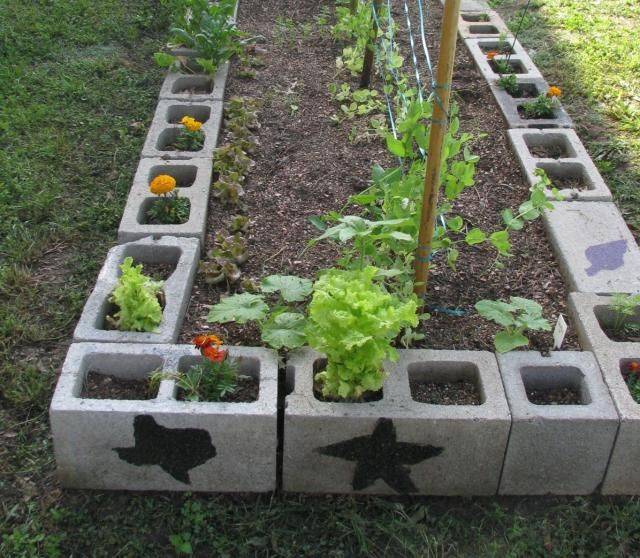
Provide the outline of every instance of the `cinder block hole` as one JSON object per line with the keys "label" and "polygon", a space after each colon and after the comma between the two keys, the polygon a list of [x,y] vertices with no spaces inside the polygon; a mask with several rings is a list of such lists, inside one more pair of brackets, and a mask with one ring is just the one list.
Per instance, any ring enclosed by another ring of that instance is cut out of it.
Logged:
{"label": "cinder block hole", "polygon": [[591,403],[591,398],[582,373],[578,368],[569,366],[557,367],[529,366],[521,368],[520,372],[528,400],[535,405],[586,405]]}
{"label": "cinder block hole", "polygon": [[148,179],[149,184],[159,175],[168,175],[173,177],[176,181],[177,187],[182,188],[191,187],[197,178],[198,167],[191,165],[156,165],[151,168],[149,172]]}
{"label": "cinder block hole", "polygon": [[592,190],[594,187],[586,172],[584,166],[579,163],[565,163],[561,165],[550,163],[537,163],[535,167],[544,169],[551,181],[553,186],[559,190],[571,189],[572,190]]}
{"label": "cinder block hole", "polygon": [[506,63],[511,73],[518,75],[526,74],[529,73],[522,61],[510,59],[508,62],[506,59],[494,59],[489,61],[489,64],[492,70],[496,73],[505,73],[500,66]]}
{"label": "cinder block hole", "polygon": [[518,89],[514,92],[506,91],[511,97],[520,99],[523,98],[534,98],[541,94],[541,90],[537,85],[533,83],[518,83]]}
{"label": "cinder block hole", "polygon": [[166,116],[169,123],[179,123],[184,116],[189,116],[203,123],[209,119],[211,114],[211,107],[204,105],[187,105],[175,104],[168,107]]}
{"label": "cinder block hole", "polygon": [[538,158],[551,158],[556,159],[563,158],[576,157],[577,155],[566,135],[559,133],[538,134],[532,133],[524,133],[523,139],[532,156]]}
{"label": "cinder block hole", "polygon": [[495,35],[499,34],[499,30],[496,26],[488,24],[473,24],[469,26],[469,34],[476,35]]}
{"label": "cinder block hole", "polygon": [[[231,391],[219,399],[206,397],[206,388],[203,389],[205,396],[201,401],[215,401],[235,403],[256,401],[259,397],[260,381],[260,363],[259,359],[250,357],[227,357],[232,362],[238,366],[235,390]],[[185,374],[193,373],[193,367],[197,367],[201,365],[206,364],[207,360],[201,356],[184,356],[179,359],[178,366],[178,372]],[[185,400],[187,396],[184,390],[176,385],[174,395],[177,400]],[[207,380],[212,377],[209,375],[199,380],[201,386],[206,386]],[[197,376],[193,377],[198,381]]]}
{"label": "cinder block hole", "polygon": [[176,94],[194,95],[197,94],[212,94],[214,87],[214,80],[207,76],[183,76],[175,79],[172,85],[171,93]]}
{"label": "cinder block hole", "polygon": [[502,41],[498,40],[491,40],[493,39],[483,40],[480,44],[480,48],[483,53],[486,54],[490,52],[498,52],[505,55],[514,53],[513,46],[512,48],[513,38],[509,39],[506,39]]}
{"label": "cinder block hole", "polygon": [[381,400],[383,397],[383,388],[376,392],[365,392],[359,399],[346,399],[327,397],[323,396],[322,391],[322,383],[315,381],[315,376],[326,369],[327,365],[327,358],[319,358],[314,361],[312,369],[313,383],[313,391],[315,399],[326,402],[335,402],[364,403]]}
{"label": "cinder block hole", "polygon": [[630,358],[620,359],[620,370],[626,385],[632,398],[636,403],[640,404],[640,356],[637,358]]}
{"label": "cinder block hole", "polygon": [[155,226],[165,226],[180,225],[188,222],[190,214],[190,200],[185,197],[181,197],[184,201],[183,204],[188,207],[188,211],[186,212],[186,216],[168,223],[163,221],[163,219],[149,213],[152,208],[155,208],[159,211],[163,211],[161,207],[167,207],[165,200],[157,196],[145,198],[140,205],[137,217],[137,223]]}
{"label": "cinder block hole", "polygon": [[150,382],[149,377],[155,372],[161,369],[163,362],[161,357],[152,355],[102,354],[90,354],[82,361],[83,373],[81,374],[80,397],[92,399],[141,400],[153,399],[157,396],[158,383]]}
{"label": "cinder block hole", "polygon": [[517,107],[517,111],[521,118],[535,124],[535,128],[542,128],[546,126],[537,123],[541,120],[553,120],[557,118],[557,109],[553,109],[552,113],[543,117],[539,118],[534,116],[529,116],[526,112],[524,108],[524,103],[520,103]]}
{"label": "cinder block hole", "polygon": [[411,364],[407,368],[412,399],[426,404],[439,405],[480,405],[485,402],[486,397],[482,389],[477,366],[473,363],[457,362],[448,362],[422,362]]}
{"label": "cinder block hole", "polygon": [[630,316],[621,316],[617,314],[607,305],[594,306],[594,313],[600,327],[605,335],[611,340],[617,342],[640,342],[640,307],[636,307],[635,313]]}
{"label": "cinder block hole", "polygon": [[[179,128],[168,128],[164,130],[159,134],[158,139],[156,145],[156,149],[163,151],[181,151],[176,149],[173,145],[179,134],[183,131],[182,127]],[[195,151],[202,151],[202,146],[201,148]]]}
{"label": "cinder block hole", "polygon": [[469,13],[461,15],[463,21],[470,22],[486,22],[490,21],[490,17],[487,13],[483,13],[467,14]]}

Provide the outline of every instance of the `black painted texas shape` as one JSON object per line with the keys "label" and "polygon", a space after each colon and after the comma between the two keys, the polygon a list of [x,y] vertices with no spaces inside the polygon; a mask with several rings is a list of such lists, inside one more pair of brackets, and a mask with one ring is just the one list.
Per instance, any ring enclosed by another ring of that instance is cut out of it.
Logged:
{"label": "black painted texas shape", "polygon": [[120,458],[128,463],[139,466],[148,465],[158,465],[175,479],[186,484],[190,484],[189,471],[193,468],[216,456],[216,448],[212,445],[209,433],[205,430],[190,428],[167,428],[157,424],[151,415],[137,415],[134,420],[134,434],[135,446],[127,448],[114,448]]}
{"label": "black painted texas shape", "polygon": [[356,462],[356,466],[352,485],[354,490],[361,490],[371,485],[379,478],[383,480],[393,489],[401,493],[417,492],[417,489],[410,477],[410,468],[402,466],[416,464],[428,458],[437,456],[443,452],[442,447],[401,442],[397,442],[395,427],[391,419],[381,418],[377,423],[373,433],[369,436],[361,436],[315,450],[321,454]]}

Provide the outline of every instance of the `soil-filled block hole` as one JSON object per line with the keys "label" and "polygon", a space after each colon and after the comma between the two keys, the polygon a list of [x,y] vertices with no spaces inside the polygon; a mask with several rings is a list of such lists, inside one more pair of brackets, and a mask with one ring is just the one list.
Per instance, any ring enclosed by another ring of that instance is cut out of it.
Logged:
{"label": "soil-filled block hole", "polygon": [[533,83],[519,83],[517,91],[513,92],[509,91],[505,91],[508,95],[515,99],[534,98],[541,94],[541,88],[537,84]]}
{"label": "soil-filled block hole", "polygon": [[[156,148],[159,151],[175,152],[179,151],[183,152],[187,150],[178,149],[173,146],[175,141],[182,132],[182,128],[169,128],[159,133]],[[202,145],[200,148],[188,150],[190,152],[199,152],[203,149]]]}
{"label": "soil-filled block hole", "polygon": [[627,342],[636,343],[640,343],[640,306],[637,306],[633,315],[627,316],[616,314],[609,306],[600,305],[593,308],[595,316],[602,331],[607,337],[610,340],[617,343]]}
{"label": "soil-filled block hole", "polygon": [[198,171],[198,167],[193,165],[155,165],[149,169],[148,178],[147,182],[150,184],[153,180],[155,178],[160,175],[168,175],[173,177],[176,181],[176,187],[181,188],[189,188],[194,184]]}
{"label": "soil-filled block hole", "polygon": [[563,162],[562,164],[538,162],[535,166],[544,170],[551,181],[552,186],[561,191],[566,190],[572,190],[577,191],[593,189],[593,184],[587,174],[584,167],[581,163],[573,162]]}
{"label": "soil-filled block hole", "polygon": [[565,134],[551,133],[551,132],[543,135],[530,133],[530,134],[525,133],[523,137],[531,155],[536,158],[551,158],[553,159],[578,157]]}
{"label": "soil-filled block hole", "polygon": [[506,63],[511,73],[518,75],[521,74],[525,74],[529,73],[522,62],[518,60],[512,60],[507,61],[505,57],[500,59],[495,59],[488,62],[492,70],[497,73],[501,73],[501,63]]}
{"label": "soil-filled block hole", "polygon": [[563,368],[525,367],[521,369],[522,378],[527,397],[530,402],[537,405],[583,405],[590,403],[590,398],[584,382],[584,377],[578,368],[571,367]]}
{"label": "soil-filled block hole", "polygon": [[176,222],[168,223],[164,223],[161,221],[156,219],[151,215],[149,214],[150,210],[156,206],[156,205],[166,203],[162,198],[156,196],[146,198],[140,205],[137,220],[137,224],[164,225],[180,225],[188,222],[191,208],[191,202],[188,198],[184,198],[184,203],[188,210],[185,216]]}
{"label": "soil-filled block hole", "polygon": [[461,16],[462,20],[468,22],[488,22],[490,19],[489,15],[485,13],[479,13],[475,14],[467,13],[466,15],[464,12]]}
{"label": "soil-filled block hole", "polygon": [[[267,492],[276,488],[277,414],[277,354],[265,349],[234,346],[228,348],[229,358],[244,360],[241,371],[260,379],[259,399],[246,403],[176,401],[174,380],[168,379],[180,369],[180,362],[197,361],[200,352],[191,345],[126,343],[76,343],[71,345],[63,366],[50,407],[50,420],[59,480],[64,487],[117,490],[205,491],[214,492]],[[87,398],[82,396],[83,385],[89,372],[116,376],[124,380],[143,380],[156,369],[162,377],[157,393],[153,399]]]}
{"label": "soil-filled block hole", "polygon": [[422,403],[436,405],[481,405],[485,399],[478,388],[478,368],[470,363],[436,363],[418,363],[408,366],[409,381],[412,399]]}
{"label": "soil-filled block hole", "polygon": [[635,403],[640,404],[640,352],[637,358],[626,358],[620,360],[620,372],[628,388],[630,395]]}
{"label": "soil-filled block hole", "polygon": [[498,28],[493,25],[487,24],[473,24],[469,26],[469,33],[472,35],[482,35],[499,34]]}
{"label": "soil-filled block hole", "polygon": [[210,118],[211,112],[211,107],[204,105],[198,105],[192,104],[188,105],[178,104],[168,106],[166,115],[167,117],[167,122],[172,123],[180,123],[183,117],[188,116],[193,118],[202,123],[206,122]]}
{"label": "soil-filled block hole", "polygon": [[[242,358],[238,359],[229,359],[238,366],[238,376],[235,390],[227,394],[220,399],[220,402],[241,403],[250,403],[258,400],[259,396],[260,374],[260,361],[255,358]],[[206,364],[206,360],[202,357],[198,356],[187,356],[180,359],[178,367],[178,371],[183,374],[188,373],[192,368]],[[185,391],[180,387],[176,386],[175,396],[177,400],[183,401],[188,399]]]}
{"label": "soil-filled block hole", "polygon": [[589,494],[598,489],[604,477],[619,424],[619,418],[597,362],[592,353],[567,351],[552,352],[547,356],[531,351],[514,351],[497,356],[512,416],[512,423],[500,486],[500,495]]}
{"label": "soil-filled block hole", "polygon": [[312,374],[313,384],[314,382],[313,391],[314,397],[319,401],[339,403],[364,403],[381,400],[383,397],[383,389],[376,392],[366,392],[358,399],[342,400],[344,399],[337,399],[330,396],[325,397],[322,392],[322,381],[316,381],[316,374],[323,372],[326,368],[328,359],[320,358],[315,360],[313,364]]}
{"label": "soil-filled block hole", "polygon": [[[147,238],[118,246],[110,250],[95,287],[86,304],[74,334],[74,341],[135,342],[146,343],[175,342],[188,301],[197,266],[200,246],[198,239],[180,238],[164,236],[159,239]],[[120,266],[127,257],[131,257],[134,264],[143,264],[143,274],[146,265],[149,275],[158,275],[166,277],[162,286],[159,301],[163,310],[162,320],[154,331],[125,331],[113,328],[112,322],[107,320],[107,316],[113,316],[118,309],[109,301],[121,275]]]}
{"label": "soil-filled block hole", "polygon": [[206,76],[182,76],[174,80],[170,90],[174,94],[187,94],[191,95],[204,94],[210,94],[213,92],[214,84],[214,80]]}

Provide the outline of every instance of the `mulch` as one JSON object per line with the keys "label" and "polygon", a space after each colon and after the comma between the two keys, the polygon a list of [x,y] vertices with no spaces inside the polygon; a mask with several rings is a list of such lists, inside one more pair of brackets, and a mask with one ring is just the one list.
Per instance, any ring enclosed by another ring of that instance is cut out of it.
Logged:
{"label": "mulch", "polygon": [[[380,139],[354,144],[349,141],[351,122],[334,125],[329,117],[340,109],[326,90],[330,83],[348,81],[355,86],[356,78],[336,77],[335,60],[341,49],[326,33],[319,32],[315,24],[310,35],[281,33],[275,15],[313,24],[322,7],[333,8],[333,2],[309,0],[242,0],[238,26],[251,35],[264,37],[261,47],[264,66],[258,70],[256,79],[241,79],[231,71],[226,94],[258,98],[262,104],[259,114],[261,128],[257,134],[261,145],[253,157],[256,163],[247,176],[245,201],[251,221],[248,235],[249,259],[242,267],[243,275],[256,280],[273,273],[290,274],[313,278],[318,271],[334,265],[340,250],[326,242],[306,251],[307,242],[319,234],[308,218],[344,208],[349,196],[367,184],[374,163],[389,167],[395,164]],[[473,306],[480,299],[507,299],[512,295],[533,299],[542,305],[545,316],[554,322],[561,312],[569,323],[565,303],[568,294],[540,220],[512,234],[512,254],[503,270],[494,264],[495,249],[462,246],[456,272],[447,267],[442,253],[436,253],[428,290],[428,304],[432,316],[419,327],[426,339],[413,345],[439,349],[493,350],[492,337],[499,329],[476,314]],[[453,84],[454,97],[460,109],[461,130],[476,135],[470,150],[480,156],[475,185],[463,193],[454,205],[454,213],[462,215],[470,228],[476,226],[491,232],[502,228],[500,213],[505,207],[515,209],[529,197],[529,187],[508,144],[505,124],[486,82],[476,69],[462,41],[458,42]],[[254,325],[210,324],[205,321],[208,310],[226,291],[226,286],[208,286],[198,276],[179,340],[188,343],[197,332],[216,331],[230,344],[260,345],[258,328]],[[211,250],[215,233],[225,231],[235,210],[223,208],[213,196],[209,208],[206,250]],[[436,59],[442,9],[438,0],[429,0],[427,38],[432,58]],[[532,333],[530,348],[545,351],[552,345],[551,333]],[[393,3],[399,36],[406,35],[401,4]],[[578,349],[577,339],[571,326],[563,349]],[[401,45],[409,65],[408,45]]]}
{"label": "mulch", "polygon": [[410,381],[410,386],[412,398],[416,401],[429,404],[440,405],[481,405],[480,395],[474,382],[467,380],[462,380],[454,382],[440,383],[414,381]]}
{"label": "mulch", "polygon": [[579,405],[583,404],[578,390],[567,387],[562,388],[548,389],[526,389],[527,396],[530,402],[539,405]]}
{"label": "mulch", "polygon": [[145,400],[154,398],[156,394],[149,391],[149,383],[147,379],[142,380],[124,379],[112,375],[89,371],[85,380],[81,394],[82,398],[101,399],[132,400]]}

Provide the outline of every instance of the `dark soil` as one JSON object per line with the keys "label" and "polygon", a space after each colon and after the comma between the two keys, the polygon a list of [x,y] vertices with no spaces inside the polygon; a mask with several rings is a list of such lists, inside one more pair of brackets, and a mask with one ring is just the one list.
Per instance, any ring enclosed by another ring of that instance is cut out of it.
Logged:
{"label": "dark soil", "polygon": [[468,380],[461,380],[456,382],[442,383],[428,383],[416,381],[411,381],[410,385],[412,398],[416,401],[429,404],[440,405],[481,405],[480,396],[474,383]]}
{"label": "dark soil", "polygon": [[123,379],[116,376],[89,371],[86,378],[81,394],[82,398],[101,399],[134,400],[145,400],[154,398],[156,394],[149,392],[149,383],[147,379],[139,380]]}
{"label": "dark soil", "polygon": [[[612,327],[600,324],[603,331],[607,336],[611,340],[617,342],[640,342],[640,329],[636,329],[632,330],[624,328],[615,329]],[[640,324],[637,325],[640,327]]]}
{"label": "dark soil", "polygon": [[510,96],[514,98],[521,99],[533,98],[537,96],[535,92],[536,91],[531,90],[531,89],[519,87],[515,93],[516,94],[511,94],[511,93],[507,91],[507,92]]}
{"label": "dark soil", "polygon": [[[236,403],[257,401],[259,393],[259,380],[251,376],[238,376],[236,389],[233,393],[229,393],[219,400],[219,402],[231,402]],[[177,400],[184,401],[184,390],[178,389]]]}
{"label": "dark soil", "polygon": [[166,281],[171,275],[174,271],[176,267],[172,264],[166,263],[160,263],[152,264],[145,263],[143,266],[143,273],[154,280],[159,281]]}
{"label": "dark soil", "polygon": [[563,388],[530,390],[531,389],[526,389],[527,396],[530,402],[537,405],[581,405],[582,403],[579,391],[568,387]]}
{"label": "dark soil", "polygon": [[583,179],[579,177],[563,177],[549,176],[553,186],[560,190],[567,189],[571,189],[582,190],[586,189],[586,185]]}
{"label": "dark soil", "polygon": [[[522,74],[527,72],[518,62],[509,61],[508,64],[510,71],[509,73],[518,74]],[[489,64],[492,70],[497,73],[503,73],[499,67],[497,60],[489,60]],[[506,60],[503,61],[506,62]]]}
{"label": "dark soil", "polygon": [[[332,266],[340,252],[337,247],[324,242],[303,253],[308,241],[320,233],[309,223],[308,218],[342,208],[350,195],[367,184],[374,163],[388,167],[395,164],[380,139],[351,143],[348,137],[355,120],[335,125],[328,119],[340,109],[326,90],[331,82],[349,81],[355,87],[357,79],[342,75],[336,78],[335,59],[341,48],[312,22],[323,5],[333,7],[333,3],[308,0],[244,0],[240,6],[239,27],[250,34],[266,36],[264,64],[254,80],[237,79],[233,65],[226,94],[245,96],[261,99],[259,140],[261,144],[245,184],[247,212],[251,219],[248,241],[250,258],[242,267],[243,275],[255,280],[272,273],[292,274],[313,278],[317,271]],[[527,225],[526,231],[512,234],[512,257],[506,260],[504,270],[494,266],[495,249],[462,246],[456,272],[447,267],[443,253],[436,253],[426,300],[433,316],[420,327],[427,338],[415,345],[439,349],[493,349],[492,337],[499,329],[476,314],[473,306],[480,299],[508,299],[509,295],[534,299],[544,307],[544,315],[554,321],[565,309],[567,292],[540,220]],[[462,41],[458,43],[453,84],[454,97],[460,109],[461,130],[478,135],[470,150],[480,156],[475,184],[455,202],[454,211],[463,216],[470,227],[477,226],[491,232],[502,228],[500,212],[507,207],[515,209],[528,198],[529,190],[507,140],[505,124],[486,82],[478,72]],[[183,343],[202,331],[216,331],[230,344],[261,344],[256,325],[208,324],[205,319],[209,309],[225,293],[226,285],[207,286],[200,276],[195,284],[180,338]],[[206,250],[211,250],[214,234],[228,229],[230,217],[236,209],[223,210],[213,196],[209,208]],[[437,57],[442,6],[435,0],[427,2],[430,15],[427,39],[433,59]],[[297,24],[312,23],[314,31],[306,36],[300,32],[283,36],[272,14],[285,13]],[[552,344],[551,333],[532,333],[530,349],[547,350]],[[394,17],[400,26],[405,25],[402,4],[394,2]],[[578,349],[577,338],[570,328],[563,348]],[[408,44],[400,44],[409,65]],[[461,310],[463,317],[454,316],[450,310]],[[372,85],[381,89],[379,80]],[[291,104],[299,107],[292,113]]]}
{"label": "dark soil", "polygon": [[555,159],[562,158],[566,158],[568,155],[566,148],[563,145],[553,144],[551,145],[547,145],[527,146],[530,152],[533,157],[542,158],[551,158]]}

